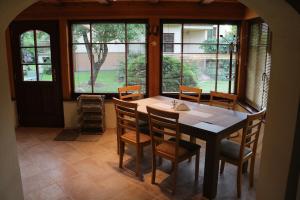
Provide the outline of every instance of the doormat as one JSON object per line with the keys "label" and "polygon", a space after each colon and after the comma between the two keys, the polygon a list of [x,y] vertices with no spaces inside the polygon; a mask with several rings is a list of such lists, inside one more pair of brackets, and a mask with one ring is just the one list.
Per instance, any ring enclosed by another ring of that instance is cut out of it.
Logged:
{"label": "doormat", "polygon": [[80,133],[78,129],[64,129],[53,139],[56,141],[74,141],[79,137]]}

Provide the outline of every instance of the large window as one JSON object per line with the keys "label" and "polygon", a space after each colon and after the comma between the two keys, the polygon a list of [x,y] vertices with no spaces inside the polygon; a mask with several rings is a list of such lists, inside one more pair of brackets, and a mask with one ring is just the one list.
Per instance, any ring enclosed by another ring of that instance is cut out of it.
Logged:
{"label": "large window", "polygon": [[127,85],[133,85],[138,84],[142,86],[142,91],[146,92],[146,69],[147,63],[146,46],[146,23],[129,23],[93,22],[91,23],[74,23],[71,25],[72,33],[73,79],[74,93],[103,93],[110,94],[117,93],[117,88]]}
{"label": "large window", "polygon": [[[229,24],[219,24],[179,23],[163,23],[163,37],[162,44],[163,48],[162,57],[162,93],[171,93],[178,92],[179,85],[183,85],[201,88],[205,94],[211,91],[217,91],[229,93],[235,93],[235,88],[237,48],[236,48],[238,29],[237,25]],[[172,40],[169,38],[172,34]]]}
{"label": "large window", "polygon": [[268,25],[266,23],[258,21],[254,21],[250,26],[249,50],[248,59],[247,75],[246,96],[246,101],[252,106],[259,110],[266,107],[267,105],[268,92],[271,67],[271,54],[270,49],[271,45],[270,32]]}

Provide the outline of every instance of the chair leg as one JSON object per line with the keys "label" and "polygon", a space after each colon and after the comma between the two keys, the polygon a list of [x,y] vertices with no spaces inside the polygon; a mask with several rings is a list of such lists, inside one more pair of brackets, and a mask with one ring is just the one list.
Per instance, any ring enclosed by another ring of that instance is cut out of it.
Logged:
{"label": "chair leg", "polygon": [[239,199],[241,196],[241,188],[242,174],[242,165],[240,165],[239,167],[238,165],[237,180],[237,195]]}
{"label": "chair leg", "polygon": [[254,155],[251,159],[250,169],[250,173],[249,182],[250,187],[253,187],[254,181],[254,173],[255,161],[255,157]]}
{"label": "chair leg", "polygon": [[141,155],[142,157],[141,153],[142,155],[141,151],[142,153],[141,149],[142,149],[140,145],[136,145],[136,176],[139,177],[141,173]]}
{"label": "chair leg", "polygon": [[119,146],[118,144],[119,148],[119,168],[123,168],[123,158],[125,147],[125,143],[123,141],[119,141]]}
{"label": "chair leg", "polygon": [[221,161],[220,174],[223,174],[225,166],[225,162],[226,161],[222,160]]}
{"label": "chair leg", "polygon": [[155,184],[156,170],[156,158],[155,154],[153,154],[152,163],[152,176],[151,183],[154,184]]}
{"label": "chair leg", "polygon": [[172,162],[173,169],[172,176],[172,183],[173,181],[172,186],[172,194],[174,195],[176,190],[176,186],[177,172],[178,164],[176,162]]}
{"label": "chair leg", "polygon": [[200,155],[200,151],[201,150],[197,151],[196,155],[195,166],[195,182],[199,181],[198,180],[199,174],[199,169]]}

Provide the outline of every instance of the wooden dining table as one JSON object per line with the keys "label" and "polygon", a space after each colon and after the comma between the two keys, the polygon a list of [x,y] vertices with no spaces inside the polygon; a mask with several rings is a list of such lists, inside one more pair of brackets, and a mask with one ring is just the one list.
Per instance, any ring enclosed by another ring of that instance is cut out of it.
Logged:
{"label": "wooden dining table", "polygon": [[[185,134],[199,138],[206,141],[205,164],[204,171],[203,192],[203,196],[209,199],[213,199],[216,195],[217,191],[219,164],[220,141],[224,138],[228,137],[230,134],[244,127],[246,122],[247,114],[245,113],[213,106],[175,99],[163,96],[152,97],[133,101],[138,104],[138,112],[140,113],[140,117],[146,119],[147,117],[147,113],[146,106],[148,106],[168,111],[179,112],[179,117],[180,131]],[[174,99],[178,104],[182,103],[186,104],[190,110],[186,111],[175,111],[173,108]]]}

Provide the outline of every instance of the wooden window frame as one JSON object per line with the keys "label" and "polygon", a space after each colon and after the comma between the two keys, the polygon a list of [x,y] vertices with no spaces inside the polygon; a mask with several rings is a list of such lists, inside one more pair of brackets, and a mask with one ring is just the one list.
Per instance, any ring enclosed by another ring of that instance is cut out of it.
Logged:
{"label": "wooden window frame", "polygon": [[[237,21],[215,20],[195,20],[175,19],[162,19],[160,22],[160,38],[162,38],[163,38],[163,25],[166,24],[182,24],[182,28],[184,24],[214,24],[218,25],[217,36],[218,40],[216,44],[214,45],[217,45],[217,53],[215,54],[219,54],[219,45],[223,45],[219,42],[219,26],[222,25],[236,25],[237,27],[237,38],[239,38],[241,31],[241,25],[242,21],[241,20]],[[179,92],[167,92],[167,93],[162,91],[163,77],[163,52],[164,54],[163,47],[163,40],[161,39],[160,44],[160,86],[159,90],[160,95],[172,97],[178,96]],[[235,74],[234,83],[234,92],[230,94],[237,94],[237,90],[238,86],[237,85],[239,82],[239,73],[238,75],[239,67],[240,51],[239,47],[241,41],[238,40],[237,44],[236,45],[237,50],[236,55]],[[209,99],[209,93],[203,93],[204,98],[202,99],[207,100]],[[183,48],[183,44],[187,44],[183,42],[183,34],[182,35],[181,43],[173,43],[176,44],[180,44],[182,49]],[[218,73],[216,73],[215,88],[216,91],[217,83],[217,79]],[[181,51],[181,60],[184,58],[182,58],[183,52],[184,51]],[[217,58],[216,67],[218,68],[218,60]],[[180,78],[180,83],[182,83],[182,78]],[[192,43],[187,43],[190,44],[194,44]],[[216,69],[217,72],[219,70],[217,69]],[[182,33],[183,32],[183,28],[182,29]],[[182,61],[181,61],[181,65],[182,65]],[[182,70],[181,73],[182,75]]]}
{"label": "wooden window frame", "polygon": [[[74,99],[78,98],[81,94],[98,94],[105,95],[106,100],[107,99],[111,99],[114,97],[118,97],[118,90],[114,93],[94,93],[93,91],[90,93],[79,93],[75,92],[74,71],[73,54],[73,50],[72,50],[74,43],[73,45],[72,36],[72,25],[77,24],[87,24],[100,23],[131,24],[137,23],[145,24],[146,28],[145,37],[145,42],[143,43],[139,42],[133,43],[123,42],[125,43],[112,43],[115,44],[124,44],[125,46],[125,59],[126,67],[125,65],[126,73],[125,77],[126,76],[127,78],[127,48],[126,48],[128,44],[143,44],[145,45],[146,69],[145,94],[142,94],[146,97],[148,97],[149,91],[149,49],[148,51],[149,41],[148,39],[149,35],[149,24],[148,20],[142,20],[138,19],[128,20],[110,19],[104,20],[98,19],[100,20],[71,20],[68,22],[69,48],[70,52],[69,56],[70,66],[71,91],[71,98]],[[127,79],[126,77],[126,81],[124,86],[127,86]]]}

